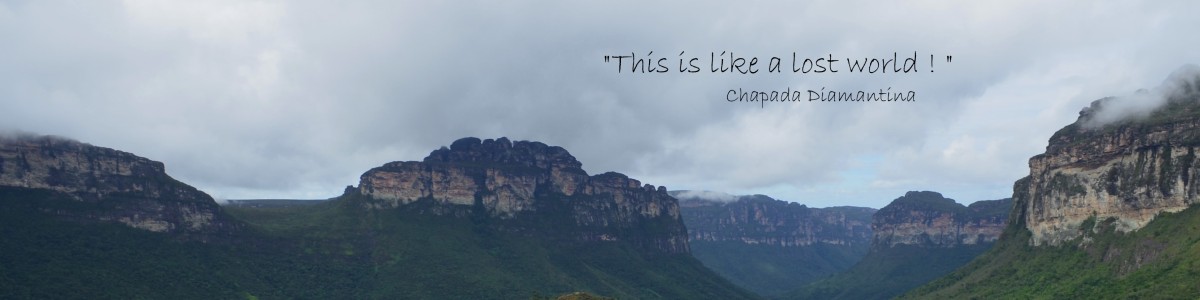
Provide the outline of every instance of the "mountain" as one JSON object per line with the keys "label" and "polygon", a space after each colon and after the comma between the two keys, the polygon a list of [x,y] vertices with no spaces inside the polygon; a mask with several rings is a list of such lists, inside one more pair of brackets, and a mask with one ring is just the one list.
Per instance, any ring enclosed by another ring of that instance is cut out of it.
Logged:
{"label": "mountain", "polygon": [[965,206],[936,192],[922,191],[912,191],[896,199],[873,215],[871,226],[873,234],[870,250],[860,261],[848,270],[827,279],[813,283],[784,297],[798,299],[888,299],[942,276],[965,264],[991,247],[1006,226],[1008,211],[1012,203],[1011,199],[979,201]]}
{"label": "mountain", "polygon": [[[1077,121],[1061,129],[1051,137],[1045,153],[1030,158],[1030,175],[1014,183],[1014,204],[1009,223],[996,247],[961,269],[908,295],[919,298],[997,298],[1194,298],[1200,294],[1200,286],[1193,284],[1200,273],[1200,218],[1194,204],[1200,201],[1200,179],[1195,174],[1200,164],[1194,157],[1200,149],[1200,68],[1189,66],[1174,73],[1158,88],[1125,98],[1107,98],[1096,101],[1082,111]],[[1152,101],[1163,102],[1155,109],[1139,108]]]}
{"label": "mountain", "polygon": [[621,298],[648,299],[752,299],[758,297],[729,283],[691,257],[676,200],[659,187],[652,187],[616,173],[588,176],[565,150],[535,142],[465,139],[431,153],[423,162],[393,162],[365,172],[358,186],[347,187],[341,197],[310,203],[218,206],[211,197],[166,175],[162,164],[127,153],[56,138],[20,137],[0,140],[0,236],[0,299],[93,298],[227,299],[232,298],[331,298],[508,299],[582,291]]}
{"label": "mountain", "polygon": [[712,192],[673,191],[669,193],[679,199],[683,220],[686,226],[693,255],[707,266],[736,284],[762,295],[777,295],[793,289],[797,286],[847,269],[860,259],[871,243],[870,218],[875,209],[859,207],[810,208],[797,203],[778,200],[762,195],[742,196],[722,195],[714,199]]}
{"label": "mountain", "polygon": [[202,238],[209,234],[226,233],[238,230],[241,224],[233,221],[220,212],[220,208],[210,196],[167,175],[163,164],[124,152],[54,137],[20,135],[16,136],[0,136],[0,189],[9,194],[39,190],[54,199],[39,203],[43,212],[61,219],[92,222],[117,222],[132,227],[154,232],[167,232]]}
{"label": "mountain", "polygon": [[360,185],[353,192],[370,199],[361,203],[368,209],[391,209],[398,208],[432,214],[487,219],[491,227],[510,232],[524,232],[546,238],[557,238],[565,242],[595,242],[620,241],[637,245],[646,250],[675,254],[689,254],[686,229],[681,219],[677,200],[666,193],[665,187],[643,184],[620,173],[611,172],[590,176],[581,169],[582,164],[562,148],[524,141],[512,142],[505,138],[484,141],[474,138],[465,138],[454,142],[450,147],[435,150],[421,162],[393,162],[370,170],[362,175]]}
{"label": "mountain", "polygon": [[897,199],[874,214],[872,222],[873,237],[872,244],[877,250],[907,245],[921,246],[927,248],[951,248],[966,245],[976,245],[994,243],[1003,230],[1012,201],[1008,199],[977,201],[966,207],[936,192],[924,191],[912,191]]}

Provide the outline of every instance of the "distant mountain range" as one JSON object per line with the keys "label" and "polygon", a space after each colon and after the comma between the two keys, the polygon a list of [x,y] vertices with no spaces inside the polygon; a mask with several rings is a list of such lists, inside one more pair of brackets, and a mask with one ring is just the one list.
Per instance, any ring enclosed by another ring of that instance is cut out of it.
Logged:
{"label": "distant mountain range", "polygon": [[123,152],[53,137],[25,136],[0,139],[0,235],[0,298],[209,298],[376,298],[509,299],[583,291],[623,298],[652,299],[750,299],[758,297],[729,283],[692,258],[677,202],[661,187],[649,186],[615,172],[589,176],[565,149],[524,141],[461,139],[417,162],[393,162],[366,172],[358,186],[347,187],[342,196],[318,203],[293,201],[269,205],[264,201],[237,202],[222,208],[210,196],[167,176],[163,164]]}
{"label": "distant mountain range", "polygon": [[810,208],[802,204],[777,200],[764,195],[735,196],[693,191],[673,191],[669,194],[678,198],[694,256],[706,265],[737,284],[763,295],[778,295],[794,289],[798,286],[845,270],[858,261],[867,251],[871,237],[870,222],[875,209],[859,207]]}
{"label": "distant mountain range", "polygon": [[873,236],[869,252],[851,268],[830,278],[812,283],[784,297],[790,299],[889,299],[944,275],[967,263],[991,247],[1005,227],[1011,199],[980,201],[965,206],[936,192],[914,191],[906,193],[875,213],[871,225]]}
{"label": "distant mountain range", "polygon": [[433,151],[421,161],[397,161],[365,171],[356,184],[329,200],[231,200],[223,207],[202,191],[171,178],[163,164],[125,152],[54,137],[23,135],[0,137],[0,266],[0,299],[118,298],[183,299],[332,298],[500,299],[595,298],[599,295],[624,299],[797,299],[992,299],[1195,298],[1200,295],[1200,215],[1196,152],[1200,151],[1200,68],[1190,67],[1175,73],[1158,89],[1142,92],[1138,97],[1163,97],[1163,106],[1138,114],[1125,112],[1129,99],[1105,98],[1082,110],[1077,121],[1054,133],[1045,152],[1029,159],[1030,175],[1015,182],[1013,198],[961,204],[936,192],[910,191],[881,209],[854,207],[814,208],[761,195],[738,196],[702,191],[670,191],[615,172],[589,175],[567,150],[537,142],[465,138]]}

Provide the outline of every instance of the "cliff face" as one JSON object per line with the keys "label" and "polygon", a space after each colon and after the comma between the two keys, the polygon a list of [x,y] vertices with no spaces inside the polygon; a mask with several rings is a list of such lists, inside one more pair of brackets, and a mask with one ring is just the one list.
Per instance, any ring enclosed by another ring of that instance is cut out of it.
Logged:
{"label": "cliff face", "polygon": [[876,209],[863,207],[845,207],[811,208],[801,204],[773,199],[763,195],[735,196],[721,193],[700,191],[671,191],[672,195],[679,199],[684,222],[687,226],[689,240],[693,255],[707,266],[736,284],[765,296],[778,296],[794,289],[798,286],[822,279],[850,268],[866,254],[871,239],[870,220]]}
{"label": "cliff face", "polygon": [[747,244],[756,244],[789,247],[819,244],[844,245],[869,243],[871,235],[870,226],[870,218],[876,209],[861,207],[810,208],[801,204],[773,199],[763,195],[741,196],[732,201],[717,201],[699,198],[686,198],[682,196],[683,191],[671,192],[678,197],[683,208],[684,220],[688,227],[690,240],[712,242],[735,241]]}
{"label": "cliff face", "polygon": [[209,195],[173,179],[164,172],[164,164],[128,153],[53,137],[18,136],[14,137],[0,137],[0,187],[8,189],[27,189],[51,191],[72,201],[96,209],[43,208],[46,212],[68,218],[98,221],[116,221],[132,227],[157,232],[212,232],[235,229],[239,225],[226,219],[217,204]]}
{"label": "cliff face", "polygon": [[1133,100],[1109,98],[1096,101],[1082,111],[1077,121],[1053,134],[1045,153],[1030,158],[1030,176],[1017,186],[1020,221],[1032,232],[1031,245],[1057,245],[1082,235],[1079,225],[1090,218],[1101,220],[1114,218],[1117,231],[1128,232],[1144,226],[1162,212],[1178,212],[1197,202],[1199,178],[1195,174],[1200,165],[1196,157],[1200,144],[1200,78],[1192,71],[1174,73],[1158,91],[1142,92],[1141,97],[1166,97],[1164,106],[1145,115],[1135,115],[1105,123],[1099,120]]}
{"label": "cliff face", "polygon": [[812,283],[784,297],[791,299],[889,299],[946,274],[962,266],[993,246],[1006,226],[1007,215],[1012,203],[1010,199],[978,201],[969,206],[964,206],[935,192],[923,191],[912,191],[894,200],[874,214],[871,226],[873,233],[870,249],[854,266],[825,280]]}
{"label": "cliff face", "polygon": [[871,226],[874,233],[872,247],[892,247],[898,245],[912,245],[932,247],[953,247],[963,245],[974,245],[994,242],[1004,230],[1012,201],[1008,199],[975,202],[969,206],[964,206],[951,199],[943,197],[940,193],[926,191],[914,192],[907,193],[875,213]]}
{"label": "cliff face", "polygon": [[[373,209],[405,208],[422,210],[431,214],[480,217],[497,220],[497,224],[513,230],[552,231],[570,236],[575,240],[590,242],[623,240],[669,253],[688,253],[688,244],[677,201],[667,194],[665,187],[647,185],[618,173],[607,173],[591,176],[581,169],[581,164],[564,149],[536,142],[522,141],[512,142],[505,138],[482,140],[475,138],[464,138],[433,152],[422,161],[394,162],[372,169],[362,175],[359,186],[351,191],[370,198],[364,205]],[[556,224],[547,220],[565,220],[570,224]]]}

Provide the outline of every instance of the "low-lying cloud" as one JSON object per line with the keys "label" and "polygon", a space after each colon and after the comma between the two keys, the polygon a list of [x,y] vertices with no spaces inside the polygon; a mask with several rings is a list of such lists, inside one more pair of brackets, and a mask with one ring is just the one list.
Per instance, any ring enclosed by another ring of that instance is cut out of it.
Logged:
{"label": "low-lying cloud", "polygon": [[740,197],[722,192],[699,190],[685,190],[674,193],[674,197],[680,199],[697,199],[721,202],[731,202],[735,201]]}
{"label": "low-lying cloud", "polygon": [[1119,121],[1143,119],[1164,106],[1169,101],[1200,101],[1195,97],[1188,97],[1197,93],[1200,88],[1200,66],[1188,64],[1173,72],[1160,86],[1147,90],[1140,90],[1131,95],[1118,97],[1112,97],[1099,100],[1095,105],[1084,110],[1088,116],[1083,125],[1090,128],[1096,128]]}

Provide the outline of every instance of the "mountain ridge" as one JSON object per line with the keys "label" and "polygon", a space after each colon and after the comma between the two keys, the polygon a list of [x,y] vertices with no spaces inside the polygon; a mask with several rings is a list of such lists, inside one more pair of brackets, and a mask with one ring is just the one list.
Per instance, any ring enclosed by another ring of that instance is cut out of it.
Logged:
{"label": "mountain ridge", "polygon": [[976,201],[967,207],[934,191],[910,191],[892,201],[873,215],[871,223],[872,235],[870,249],[853,267],[823,280],[811,283],[785,295],[786,299],[885,299],[894,297],[944,275],[965,264],[991,247],[998,238],[1006,224],[1008,210],[995,208],[1011,206],[1011,199]]}
{"label": "mountain ridge", "polygon": [[211,196],[195,188],[180,182],[166,174],[164,164],[125,152],[58,137],[22,135],[0,137],[0,187],[23,189],[49,190],[77,204],[53,209],[50,213],[70,219],[121,223],[131,227],[156,232],[191,233],[202,239],[205,234],[225,234],[239,230],[243,225],[225,217],[220,208]]}
{"label": "mountain ridge", "polygon": [[[993,297],[1033,298],[1137,298],[1141,297],[1190,298],[1200,294],[1200,287],[1178,282],[1192,282],[1200,270],[1196,224],[1200,191],[1197,187],[1195,151],[1200,147],[1200,68],[1189,66],[1175,72],[1159,87],[1149,91],[1140,91],[1133,97],[1099,99],[1082,110],[1077,120],[1059,130],[1049,140],[1045,152],[1029,159],[1030,174],[1014,183],[1013,206],[1009,224],[994,248],[961,269],[907,294],[908,298],[948,298]],[[1140,114],[1119,111],[1161,96],[1161,106]],[[1126,114],[1123,118],[1112,117],[1113,112]]]}
{"label": "mountain ridge", "polygon": [[[392,162],[365,172],[358,187],[352,187],[352,191],[372,199],[363,203],[368,209],[419,208],[431,214],[496,219],[498,224],[512,230],[542,230],[557,226],[556,231],[572,229],[571,238],[579,241],[596,242],[628,240],[649,248],[669,253],[688,253],[687,233],[680,215],[678,201],[666,193],[666,187],[650,185],[616,172],[589,175],[581,169],[582,165],[564,149],[536,142],[522,141],[511,142],[505,138],[481,140],[477,138],[464,138],[455,141],[450,147],[435,150],[421,162]],[[549,215],[570,218],[558,223],[537,225],[520,221],[543,218]]]}
{"label": "mountain ridge", "polygon": [[[586,177],[582,190],[570,196],[551,190],[553,171],[538,166],[574,166],[566,152],[547,147],[552,160],[538,161],[527,155],[491,156],[490,160],[461,161],[451,152],[435,150],[431,156],[446,155],[452,159],[418,165],[422,170],[460,171],[467,176],[442,181],[444,189],[403,203],[398,199],[377,199],[360,187],[348,186],[341,196],[325,201],[264,206],[232,204],[222,207],[204,193],[165,175],[163,165],[125,152],[78,143],[34,138],[32,143],[0,140],[0,184],[0,231],[6,238],[0,241],[0,298],[188,298],[211,299],[244,298],[455,298],[508,299],[580,291],[623,298],[652,299],[710,298],[755,299],[759,297],[729,283],[696,261],[687,251],[686,230],[677,215],[677,203],[660,188],[653,188],[615,172]],[[484,192],[473,193],[470,204],[462,205],[435,196],[456,188],[452,182],[487,183],[490,174],[515,180],[498,186],[516,190],[522,181],[536,184],[528,209],[509,214],[487,209]],[[191,227],[195,220],[176,213],[193,205],[210,209],[205,226]],[[132,220],[162,221],[168,224],[123,221],[127,215]],[[465,147],[475,147],[468,138]],[[385,190],[376,184],[374,192]]]}
{"label": "mountain ridge", "polygon": [[[798,203],[779,200],[763,195],[737,196],[707,192],[671,191],[670,194],[679,198],[684,221],[687,226],[693,255],[707,266],[735,283],[764,295],[778,295],[791,290],[794,286],[816,280],[847,269],[860,259],[866,252],[870,242],[870,216],[875,210],[871,208],[855,207],[813,208]],[[720,200],[695,196],[700,194],[719,196]]]}

